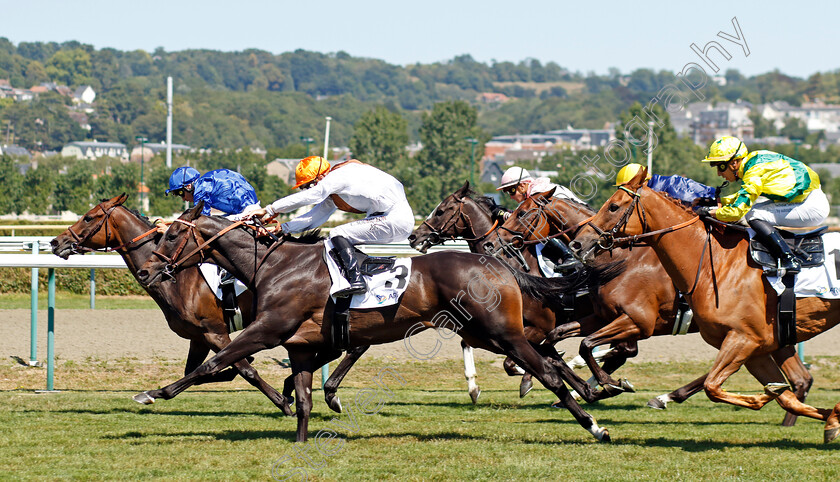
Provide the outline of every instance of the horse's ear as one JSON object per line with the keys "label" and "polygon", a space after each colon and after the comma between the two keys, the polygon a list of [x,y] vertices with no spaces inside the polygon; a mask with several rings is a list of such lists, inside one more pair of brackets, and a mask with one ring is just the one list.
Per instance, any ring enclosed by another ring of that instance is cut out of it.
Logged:
{"label": "horse's ear", "polygon": [[125,192],[116,197],[119,199],[116,202],[116,204],[120,205],[124,204],[127,199],[128,199],[128,196]]}
{"label": "horse's ear", "polygon": [[459,188],[457,192],[462,195],[468,193],[470,188],[470,184],[468,180],[466,180],[464,185],[460,188]]}
{"label": "horse's ear", "polygon": [[643,167],[643,168],[639,170],[635,176],[628,182],[629,187],[634,190],[640,187],[645,184],[647,177],[647,171],[648,173],[647,167]]}
{"label": "horse's ear", "polygon": [[555,187],[551,189],[551,190],[545,193],[542,193],[541,197],[548,199],[552,198],[557,188],[556,185]]}
{"label": "horse's ear", "polygon": [[186,221],[193,221],[199,217],[200,217],[204,206],[204,201],[202,200],[197,203],[194,207],[189,209],[182,214],[182,219]]}

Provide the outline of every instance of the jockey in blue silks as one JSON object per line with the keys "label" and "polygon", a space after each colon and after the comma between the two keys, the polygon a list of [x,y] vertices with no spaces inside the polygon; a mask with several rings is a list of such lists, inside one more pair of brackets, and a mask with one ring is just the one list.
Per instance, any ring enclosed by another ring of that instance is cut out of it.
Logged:
{"label": "jockey in blue silks", "polygon": [[238,219],[244,214],[260,208],[259,202],[255,191],[249,182],[238,172],[226,169],[219,169],[208,172],[201,176],[195,168],[184,166],[176,169],[169,178],[169,188],[165,191],[167,195],[171,193],[193,203],[204,201],[202,215],[209,215],[212,208],[223,212],[232,220]]}
{"label": "jockey in blue silks", "polygon": [[[708,199],[713,200],[718,196],[717,188],[708,186],[686,177],[675,175],[670,176],[652,175],[649,172],[647,186],[655,191],[666,193],[671,197],[679,200],[687,204],[691,204],[697,199]],[[619,186],[628,182],[644,167],[636,163],[630,163],[623,167],[616,176],[615,186]]]}

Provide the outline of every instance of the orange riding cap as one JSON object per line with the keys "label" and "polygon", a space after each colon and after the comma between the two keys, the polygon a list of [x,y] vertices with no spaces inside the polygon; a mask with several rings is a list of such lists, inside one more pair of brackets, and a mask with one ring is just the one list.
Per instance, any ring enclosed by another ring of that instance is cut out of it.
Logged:
{"label": "orange riding cap", "polygon": [[310,156],[301,160],[295,169],[296,183],[292,188],[297,188],[314,180],[321,174],[325,174],[330,171],[330,163],[322,157],[318,156]]}

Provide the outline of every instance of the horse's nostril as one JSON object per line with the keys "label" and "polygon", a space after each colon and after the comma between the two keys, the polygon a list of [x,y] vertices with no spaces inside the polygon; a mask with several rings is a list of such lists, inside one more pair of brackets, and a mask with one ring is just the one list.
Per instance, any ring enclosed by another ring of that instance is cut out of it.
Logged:
{"label": "horse's nostril", "polygon": [[410,242],[414,242],[416,240],[416,236],[414,234],[410,234],[412,235],[409,235],[408,240]]}
{"label": "horse's nostril", "polygon": [[576,241],[573,241],[569,243],[569,248],[574,251],[580,251],[580,250],[582,246],[580,242]]}

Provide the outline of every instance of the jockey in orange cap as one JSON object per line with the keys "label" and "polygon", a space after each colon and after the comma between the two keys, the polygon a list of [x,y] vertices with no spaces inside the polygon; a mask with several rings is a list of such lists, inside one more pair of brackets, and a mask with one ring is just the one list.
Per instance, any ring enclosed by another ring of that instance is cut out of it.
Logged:
{"label": "jockey in orange cap", "polygon": [[295,171],[297,183],[294,188],[301,188],[300,192],[285,197],[251,214],[267,220],[281,213],[290,212],[304,206],[315,205],[309,212],[280,225],[283,233],[296,233],[321,226],[336,210],[367,215],[364,219],[351,222],[332,229],[329,237],[342,270],[351,286],[334,294],[338,297],[364,293],[366,288],[355,257],[353,246],[358,244],[387,243],[406,240],[414,227],[414,215],[404,193],[403,185],[392,176],[374,167],[356,160],[352,160],[333,166],[324,158],[312,155],[300,161]]}

